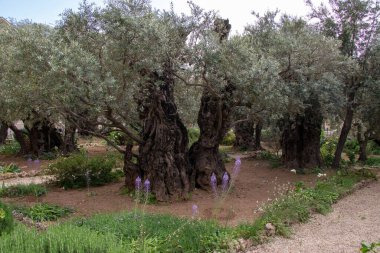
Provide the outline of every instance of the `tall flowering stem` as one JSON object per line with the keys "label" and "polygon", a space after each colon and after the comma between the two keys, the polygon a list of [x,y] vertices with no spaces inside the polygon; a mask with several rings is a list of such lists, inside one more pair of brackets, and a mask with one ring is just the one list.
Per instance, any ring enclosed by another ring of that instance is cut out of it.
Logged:
{"label": "tall flowering stem", "polygon": [[222,188],[223,192],[226,192],[228,188],[229,184],[229,177],[227,173],[228,172],[225,172],[222,179]]}
{"label": "tall flowering stem", "polygon": [[217,179],[215,173],[212,173],[210,180],[210,184],[214,193],[216,197],[218,196],[217,191]]}

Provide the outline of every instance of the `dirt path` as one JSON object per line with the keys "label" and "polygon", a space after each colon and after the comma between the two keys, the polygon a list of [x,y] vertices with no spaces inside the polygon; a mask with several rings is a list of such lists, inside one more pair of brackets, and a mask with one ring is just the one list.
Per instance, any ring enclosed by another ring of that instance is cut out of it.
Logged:
{"label": "dirt path", "polygon": [[380,182],[377,181],[345,198],[339,201],[334,207],[333,212],[325,216],[321,215],[315,215],[309,223],[294,226],[295,233],[289,239],[278,237],[273,239],[270,243],[258,246],[248,251],[247,253],[261,253],[265,252],[276,253],[302,253],[306,252],[315,253],[347,253],[360,252],[360,246],[362,241],[371,242],[376,242],[380,241]]}

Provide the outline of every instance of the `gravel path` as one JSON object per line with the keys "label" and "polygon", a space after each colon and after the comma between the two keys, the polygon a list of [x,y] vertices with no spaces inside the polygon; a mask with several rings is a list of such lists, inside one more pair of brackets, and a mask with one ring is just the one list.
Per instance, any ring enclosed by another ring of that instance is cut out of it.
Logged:
{"label": "gravel path", "polygon": [[55,177],[49,176],[37,176],[33,177],[13,178],[4,180],[0,180],[0,188],[4,186],[5,187],[13,185],[21,184],[25,185],[32,184],[42,184],[50,181]]}
{"label": "gravel path", "polygon": [[270,243],[261,245],[251,249],[246,253],[262,253],[264,252],[277,253],[349,253],[360,252],[361,241],[372,242],[376,242],[380,241],[380,182],[376,181],[346,197],[333,206],[333,211],[326,216],[320,215],[316,215],[307,223],[294,226],[294,233],[290,239],[279,237],[274,238]]}

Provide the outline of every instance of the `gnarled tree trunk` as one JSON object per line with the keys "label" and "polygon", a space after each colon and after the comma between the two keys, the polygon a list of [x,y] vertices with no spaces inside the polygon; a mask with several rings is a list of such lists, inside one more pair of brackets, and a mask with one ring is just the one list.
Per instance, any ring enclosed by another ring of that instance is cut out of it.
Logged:
{"label": "gnarled tree trunk", "polygon": [[200,135],[199,140],[192,145],[189,152],[189,158],[195,172],[195,178],[196,186],[205,189],[209,188],[211,173],[215,173],[219,184],[226,170],[219,151],[219,145],[229,129],[231,121],[230,116],[232,108],[232,93],[235,88],[232,84],[228,84],[221,94],[223,94],[221,97],[217,97],[206,91],[202,96],[200,109],[198,115],[198,123],[200,130]]}
{"label": "gnarled tree trunk", "polygon": [[8,125],[4,122],[0,122],[0,145],[5,143],[6,137],[7,139],[8,129]]}
{"label": "gnarled tree trunk", "polygon": [[143,100],[139,101],[141,109],[140,116],[143,121],[143,127],[142,136],[143,142],[139,147],[139,164],[143,174],[143,179],[149,179],[152,185],[152,190],[158,201],[166,201],[172,198],[179,198],[186,197],[192,188],[191,181],[191,168],[189,164],[187,147],[188,143],[187,131],[178,114],[174,99],[173,90],[174,82],[171,65],[167,62],[165,71],[161,74],[155,73],[150,74],[148,88],[149,89]]}
{"label": "gnarled tree trunk", "polygon": [[367,131],[363,133],[363,130],[361,125],[359,122],[357,131],[358,130],[357,134],[357,138],[359,145],[359,156],[358,160],[362,162],[365,162],[367,159],[367,146],[369,139],[370,131]]}
{"label": "gnarled tree trunk", "polygon": [[322,126],[323,117],[322,117],[320,105],[317,99],[313,99],[310,101],[312,106],[306,108],[303,115],[297,115],[295,119],[291,120],[289,118],[283,121],[283,125],[281,126],[282,132],[281,144],[282,150],[282,162],[288,167],[302,170],[312,168],[319,167],[322,165],[322,161],[320,153],[320,137]]}
{"label": "gnarled tree trunk", "polygon": [[43,121],[38,121],[34,123],[32,127],[29,131],[30,150],[34,155],[39,156],[43,152],[51,152],[54,147],[60,148],[63,142],[61,134],[58,131],[50,122],[46,120],[41,120]]}
{"label": "gnarled tree trunk", "polygon": [[30,146],[25,134],[24,133],[21,129],[20,131],[13,123],[8,125],[10,129],[14,132],[14,136],[17,142],[19,143],[20,147],[20,154],[24,155],[29,154],[30,154]]}
{"label": "gnarled tree trunk", "polygon": [[75,135],[76,133],[76,128],[74,124],[73,124],[69,121],[67,121],[65,125],[65,129],[63,139],[62,144],[60,147],[61,150],[64,155],[71,153],[77,150]]}
{"label": "gnarled tree trunk", "polygon": [[133,141],[128,141],[126,144],[124,156],[124,165],[123,169],[125,177],[125,186],[128,190],[133,191],[135,188],[135,181],[137,177],[141,175],[141,172],[138,166],[134,163],[133,162],[133,154],[132,150],[133,146]]}
{"label": "gnarled tree trunk", "polygon": [[235,124],[234,132],[236,137],[235,140],[234,147],[237,147],[244,150],[254,150],[255,148],[255,144],[254,133],[255,131],[254,124],[253,120],[249,119],[242,121]]}

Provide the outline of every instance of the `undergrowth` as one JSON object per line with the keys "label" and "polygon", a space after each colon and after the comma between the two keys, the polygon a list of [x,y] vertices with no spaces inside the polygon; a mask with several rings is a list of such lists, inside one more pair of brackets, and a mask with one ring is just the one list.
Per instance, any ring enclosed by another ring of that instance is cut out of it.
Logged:
{"label": "undergrowth", "polygon": [[33,196],[39,197],[46,194],[47,192],[47,188],[42,185],[34,184],[24,185],[20,184],[18,185],[14,185],[0,188],[0,197],[18,197],[30,195],[35,195]]}

